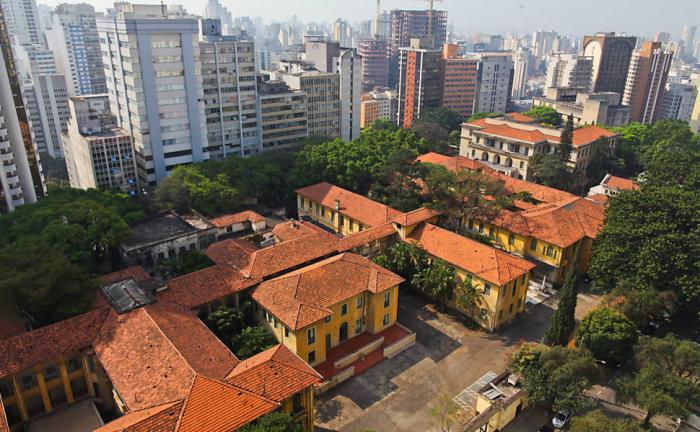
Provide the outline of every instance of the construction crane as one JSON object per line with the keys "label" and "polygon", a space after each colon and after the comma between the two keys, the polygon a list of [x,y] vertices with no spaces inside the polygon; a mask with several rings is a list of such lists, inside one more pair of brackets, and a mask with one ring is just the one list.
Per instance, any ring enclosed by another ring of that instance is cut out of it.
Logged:
{"label": "construction crane", "polygon": [[[428,40],[431,48],[435,48],[434,45],[434,37],[433,33],[434,17],[434,2],[442,2],[445,0],[428,0]],[[413,1],[426,1],[424,0],[410,0]]]}

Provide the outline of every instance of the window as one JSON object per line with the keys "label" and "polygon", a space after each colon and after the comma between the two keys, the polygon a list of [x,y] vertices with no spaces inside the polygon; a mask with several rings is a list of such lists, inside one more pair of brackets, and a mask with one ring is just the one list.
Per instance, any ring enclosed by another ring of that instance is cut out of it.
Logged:
{"label": "window", "polygon": [[512,303],[509,307],[509,314],[512,314],[513,312],[513,305]]}
{"label": "window", "polygon": [[315,363],[316,358],[315,357],[315,351],[310,351],[308,354],[308,363],[311,364]]}
{"label": "window", "polygon": [[362,319],[358,319],[356,320],[355,329],[355,333],[356,335],[362,332]]}
{"label": "window", "polygon": [[307,330],[307,338],[308,344],[312,344],[315,343],[316,337],[315,327],[313,327]]}
{"label": "window", "polygon": [[284,335],[285,337],[289,337],[290,331],[290,329],[286,326],[285,325],[284,331]]}
{"label": "window", "polygon": [[480,222],[479,225],[479,233],[484,233],[484,228],[483,223]]}
{"label": "window", "polygon": [[71,373],[81,368],[82,366],[79,357],[75,356],[69,358],[65,361],[68,373]]}
{"label": "window", "polygon": [[340,312],[341,316],[343,316],[347,315],[348,309],[348,305],[346,304],[342,304],[341,307]]}
{"label": "window", "polygon": [[474,228],[473,220],[472,222],[471,219],[468,223],[468,226],[469,230],[473,230]]}
{"label": "window", "polygon": [[365,296],[361,295],[357,297],[356,302],[356,306],[358,309],[363,307],[364,301],[364,297]]}
{"label": "window", "polygon": [[389,306],[390,304],[391,296],[391,292],[389,291],[384,294],[384,306],[385,308]]}
{"label": "window", "polygon": [[303,408],[301,401],[302,401],[300,392],[298,393],[293,396],[292,405],[293,403],[293,413],[297,413],[301,411]]}
{"label": "window", "polygon": [[494,227],[490,227],[489,230],[489,238],[493,239],[495,236],[495,232]]}
{"label": "window", "polygon": [[273,327],[276,328],[278,327],[278,321],[275,316],[274,318],[273,316]]}
{"label": "window", "polygon": [[498,316],[499,321],[503,319],[503,310],[500,310]]}
{"label": "window", "polygon": [[389,319],[390,315],[388,313],[383,316],[383,326],[385,326],[389,324]]}
{"label": "window", "polygon": [[485,283],[484,286],[484,293],[482,293],[486,296],[490,295],[491,289],[491,285],[489,283]]}
{"label": "window", "polygon": [[43,371],[44,377],[45,380],[48,381],[57,378],[59,375],[58,367],[54,364],[53,363],[46,366]]}
{"label": "window", "polygon": [[332,315],[328,315],[330,316],[325,317],[325,323],[330,323],[332,319]]}
{"label": "window", "polygon": [[554,253],[554,250],[552,246],[550,245],[551,246],[547,246],[546,251],[546,255],[550,257],[552,257]]}
{"label": "window", "polygon": [[537,249],[537,241],[534,239],[532,239],[530,243],[530,249],[534,251]]}
{"label": "window", "polygon": [[510,234],[508,240],[508,244],[510,245],[514,245],[515,241],[515,237],[514,234]]}
{"label": "window", "polygon": [[513,281],[512,288],[512,296],[515,296],[516,292],[517,283],[517,279]]}
{"label": "window", "polygon": [[20,385],[22,390],[27,390],[36,386],[36,381],[33,372],[29,372],[20,377]]}
{"label": "window", "polygon": [[488,313],[487,309],[483,308],[481,308],[480,311],[480,319],[482,320],[486,320]]}

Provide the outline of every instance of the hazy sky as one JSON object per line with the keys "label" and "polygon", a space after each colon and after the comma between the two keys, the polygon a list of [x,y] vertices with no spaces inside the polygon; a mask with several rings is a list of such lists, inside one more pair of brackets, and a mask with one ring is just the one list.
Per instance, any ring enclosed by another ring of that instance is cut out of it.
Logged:
{"label": "hazy sky", "polygon": [[[682,27],[687,22],[700,26],[700,0],[445,0],[436,7],[448,10],[450,21],[454,23],[455,30],[467,34],[478,32],[505,33],[509,31],[517,33],[526,33],[538,29],[553,29],[565,34],[579,35],[599,31],[618,31],[650,36],[659,31],[666,31],[675,36],[679,35]],[[267,21],[287,19],[294,13],[303,21],[331,21],[341,17],[353,22],[371,17],[375,9],[375,0],[219,0],[236,16],[246,15],[253,17],[260,16]],[[418,0],[383,0],[382,9],[404,8],[409,9],[424,9],[428,1]],[[203,13],[205,0],[165,0],[169,4],[183,3],[191,13]],[[87,1],[100,10],[109,6],[114,2],[109,0]],[[136,3],[158,3],[159,0],[137,0]],[[40,3],[55,4],[60,0],[39,0]],[[79,0],[61,0],[72,2]]]}

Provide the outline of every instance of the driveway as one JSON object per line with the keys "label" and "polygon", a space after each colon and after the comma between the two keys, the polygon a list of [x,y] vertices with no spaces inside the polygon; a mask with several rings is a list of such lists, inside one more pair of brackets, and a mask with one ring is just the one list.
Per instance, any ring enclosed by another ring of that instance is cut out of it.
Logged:
{"label": "driveway", "polygon": [[435,306],[411,294],[402,293],[399,308],[399,322],[417,333],[417,341],[414,346],[364,373],[345,382],[320,397],[316,404],[316,422],[318,431],[342,431],[357,432],[371,428],[378,432],[403,431],[426,431],[437,430],[438,425],[431,415],[431,409],[446,399],[451,399],[490,371],[499,372],[504,368],[508,353],[521,341],[536,341],[541,339],[554,312],[556,298],[551,299],[528,310],[507,327],[493,334],[466,328],[457,316],[438,312]]}

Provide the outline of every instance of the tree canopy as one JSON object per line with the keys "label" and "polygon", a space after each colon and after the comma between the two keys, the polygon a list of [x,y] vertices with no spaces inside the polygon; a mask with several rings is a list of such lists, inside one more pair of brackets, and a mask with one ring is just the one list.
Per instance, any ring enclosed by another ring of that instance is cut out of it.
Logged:
{"label": "tree canopy", "polygon": [[288,414],[276,411],[265,415],[257,419],[253,422],[237,429],[240,432],[301,432],[301,426]]}
{"label": "tree canopy", "polygon": [[572,418],[569,429],[572,432],[644,432],[645,430],[640,423],[633,420],[626,420],[614,419],[607,416],[600,410],[593,410],[581,416],[577,416]]}
{"label": "tree canopy", "polygon": [[569,349],[560,346],[550,347],[539,344],[526,343],[519,347],[511,356],[509,362],[509,367],[520,374],[523,380],[523,387],[527,392],[529,401],[534,404],[539,404],[552,407],[556,409],[569,409],[576,413],[584,411],[589,405],[588,399],[583,395],[583,391],[590,388],[599,375],[599,371],[594,360],[588,351],[579,349]]}
{"label": "tree canopy", "polygon": [[561,345],[566,346],[575,327],[575,312],[577,301],[578,290],[576,273],[570,271],[567,275],[564,284],[562,288],[558,307],[550,322],[549,327],[545,336],[545,342],[550,345]]}
{"label": "tree canopy", "polygon": [[419,119],[420,122],[426,122],[436,124],[440,126],[448,132],[456,131],[461,129],[461,124],[465,119],[457,112],[447,108],[431,108],[433,109],[428,109],[422,112]]}
{"label": "tree canopy", "polygon": [[585,317],[580,324],[576,336],[576,342],[578,346],[589,349],[596,359],[617,364],[623,363],[629,359],[629,355],[633,350],[638,338],[638,331],[632,322],[615,308],[603,307],[594,310]]}
{"label": "tree canopy", "polygon": [[542,106],[536,106],[523,113],[525,115],[534,118],[537,122],[548,125],[556,126],[560,126],[562,123],[562,116],[554,109],[550,107]]}
{"label": "tree canopy", "polygon": [[499,117],[503,115],[503,113],[493,112],[476,112],[471,116],[466,120],[470,122],[478,120],[485,118],[494,118]]}

